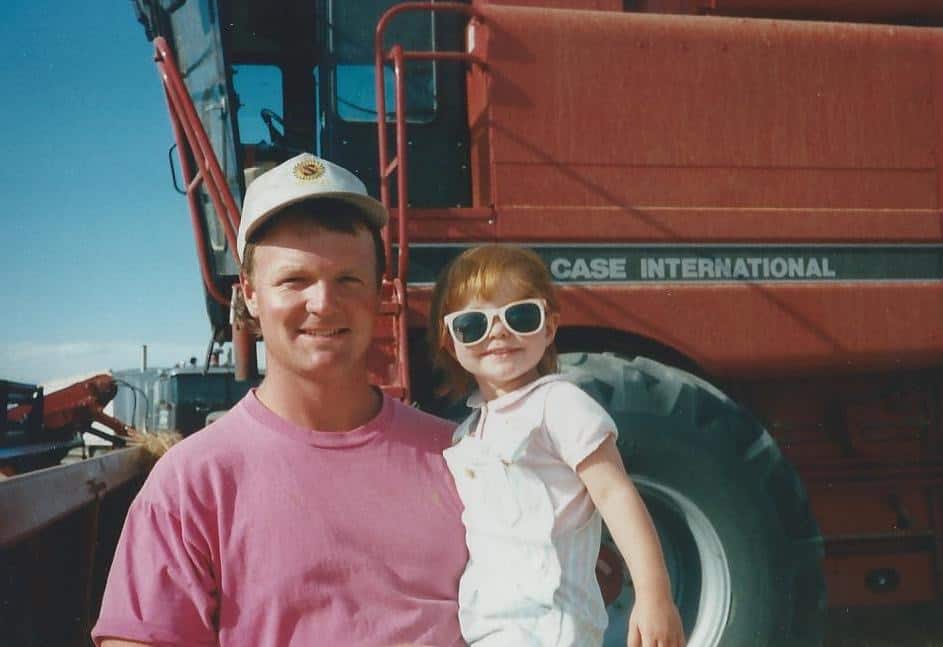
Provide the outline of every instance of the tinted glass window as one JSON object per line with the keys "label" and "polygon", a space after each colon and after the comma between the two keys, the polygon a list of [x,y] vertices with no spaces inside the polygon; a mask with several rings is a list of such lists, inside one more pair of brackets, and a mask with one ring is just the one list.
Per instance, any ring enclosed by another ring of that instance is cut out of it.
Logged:
{"label": "tinted glass window", "polygon": [[267,65],[232,65],[233,85],[238,98],[237,117],[240,139],[245,144],[273,143],[268,127],[262,117],[262,110],[274,112],[275,125],[279,132],[283,129],[278,121],[283,114],[283,82],[281,70],[277,66]]}
{"label": "tinted glass window", "polygon": [[[334,65],[335,110],[342,119],[349,121],[374,121],[376,117],[376,103],[374,73],[374,34],[377,23],[384,12],[396,3],[390,0],[366,0],[355,2],[335,1],[329,4],[328,43]],[[412,61],[405,65],[406,75],[407,119],[411,122],[429,122],[434,117],[436,109],[435,63],[428,61]],[[430,51],[435,49],[434,36],[434,16],[431,11],[403,13],[395,17],[386,31],[385,44],[387,50],[394,44],[398,44],[408,51]],[[387,65],[384,76],[387,119],[392,121],[395,104],[393,66]]]}

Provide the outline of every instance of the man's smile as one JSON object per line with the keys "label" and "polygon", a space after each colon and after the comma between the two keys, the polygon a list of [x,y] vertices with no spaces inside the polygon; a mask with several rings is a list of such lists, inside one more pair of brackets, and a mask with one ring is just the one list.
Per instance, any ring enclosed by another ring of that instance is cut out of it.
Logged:
{"label": "man's smile", "polygon": [[300,329],[300,333],[305,336],[323,338],[335,337],[342,334],[349,332],[349,328],[319,328],[317,329]]}

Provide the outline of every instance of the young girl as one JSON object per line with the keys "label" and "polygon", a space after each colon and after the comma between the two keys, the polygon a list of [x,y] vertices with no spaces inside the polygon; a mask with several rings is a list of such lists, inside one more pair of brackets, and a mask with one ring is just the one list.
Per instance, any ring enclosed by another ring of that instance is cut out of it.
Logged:
{"label": "young girl", "polygon": [[681,647],[685,640],[656,534],[647,511],[625,471],[615,441],[617,431],[613,420],[592,398],[558,374],[553,342],[559,316],[558,303],[548,271],[536,254],[520,248],[490,244],[465,251],[450,266],[436,286],[432,299],[430,332],[437,366],[445,372],[447,392],[456,396],[478,385],[467,404],[476,411],[456,430],[453,446],[443,453],[463,502],[469,560],[459,585],[459,618],[464,638],[475,647],[599,647],[608,618],[594,573],[601,537],[600,512],[631,572],[636,597],[628,628],[628,647]]}

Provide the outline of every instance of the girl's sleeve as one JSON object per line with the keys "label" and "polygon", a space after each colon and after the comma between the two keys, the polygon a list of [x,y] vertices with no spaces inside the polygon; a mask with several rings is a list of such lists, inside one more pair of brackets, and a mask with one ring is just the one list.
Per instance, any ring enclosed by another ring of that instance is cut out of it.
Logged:
{"label": "girl's sleeve", "polygon": [[564,462],[575,471],[578,465],[604,442],[610,435],[615,437],[618,433],[615,423],[603,407],[576,385],[568,382],[560,382],[553,385],[548,394],[545,406],[544,425],[551,442]]}

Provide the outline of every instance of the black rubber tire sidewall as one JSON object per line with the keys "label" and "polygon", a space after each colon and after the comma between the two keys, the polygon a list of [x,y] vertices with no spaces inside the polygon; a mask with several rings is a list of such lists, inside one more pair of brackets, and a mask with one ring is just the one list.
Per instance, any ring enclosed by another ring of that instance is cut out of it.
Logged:
{"label": "black rubber tire sidewall", "polygon": [[824,610],[824,583],[821,570],[822,546],[819,530],[809,511],[807,498],[793,468],[785,461],[769,434],[749,414],[710,385],[685,372],[644,359],[626,360],[615,355],[564,355],[565,372],[605,406],[620,430],[619,446],[630,475],[638,479],[643,496],[650,497],[643,484],[646,480],[679,493],[707,517],[723,547],[730,577],[730,606],[722,638],[716,644],[725,647],[814,647],[822,642]]}

